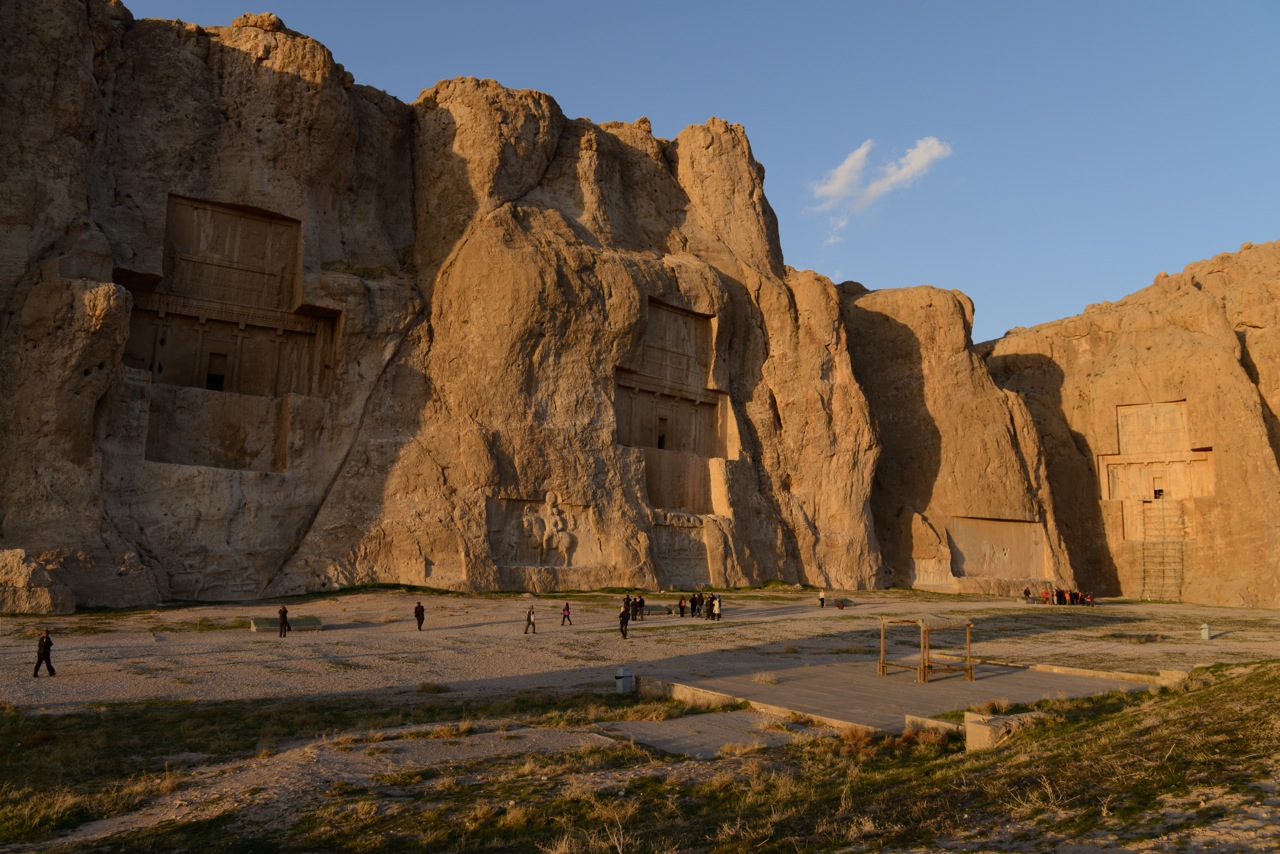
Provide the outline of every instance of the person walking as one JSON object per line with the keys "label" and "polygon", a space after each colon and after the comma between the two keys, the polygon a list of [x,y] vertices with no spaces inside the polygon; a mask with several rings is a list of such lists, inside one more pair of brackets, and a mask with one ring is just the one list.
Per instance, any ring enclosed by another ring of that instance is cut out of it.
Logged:
{"label": "person walking", "polygon": [[562,627],[566,624],[572,626],[570,603],[567,600],[564,604],[562,611]]}
{"label": "person walking", "polygon": [[425,608],[419,600],[416,605],[413,612],[417,625],[417,630],[421,632],[425,617]]}
{"label": "person walking", "polygon": [[278,611],[279,623],[279,638],[285,638],[287,633],[291,628],[288,618],[288,610],[286,606],[282,605]]}
{"label": "person walking", "polygon": [[33,674],[33,676],[38,678],[40,668],[42,663],[46,666],[49,676],[56,676],[56,672],[51,661],[51,651],[53,644],[50,634],[50,630],[45,629],[43,635],[38,638],[37,653],[37,660]]}
{"label": "person walking", "polygon": [[528,634],[531,628],[534,634],[537,634],[536,625],[535,608],[531,605],[528,609],[526,615],[526,623],[524,633]]}
{"label": "person walking", "polygon": [[624,605],[619,612],[619,627],[622,638],[627,640],[628,632],[628,626],[630,619],[630,609],[628,605]]}
{"label": "person walking", "polygon": [[825,608],[825,589],[821,589],[818,595],[818,599],[820,608]]}
{"label": "person walking", "polygon": [[684,619],[687,605],[686,600],[682,595],[679,601],[678,607],[679,609],[679,616]]}

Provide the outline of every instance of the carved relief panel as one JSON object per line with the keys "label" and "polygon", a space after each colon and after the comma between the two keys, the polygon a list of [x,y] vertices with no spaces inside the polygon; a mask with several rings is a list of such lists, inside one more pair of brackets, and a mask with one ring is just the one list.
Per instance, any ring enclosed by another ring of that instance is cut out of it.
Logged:
{"label": "carved relief panel", "polygon": [[550,491],[541,499],[520,499],[488,498],[486,502],[488,540],[491,558],[497,566],[581,567],[598,565],[603,562],[603,551],[600,539],[601,524],[593,507],[563,503],[556,493]]}
{"label": "carved relief panel", "polygon": [[701,525],[692,519],[685,523],[673,521],[674,517],[667,522],[654,525],[652,545],[655,567],[660,576],[670,588],[692,589],[711,583],[708,551]]}

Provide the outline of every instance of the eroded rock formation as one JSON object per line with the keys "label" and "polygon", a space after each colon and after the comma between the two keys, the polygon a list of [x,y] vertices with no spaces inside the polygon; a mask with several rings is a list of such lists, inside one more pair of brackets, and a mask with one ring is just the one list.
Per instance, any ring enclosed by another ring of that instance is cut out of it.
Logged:
{"label": "eroded rock formation", "polygon": [[1117,303],[1093,306],[1081,316],[1011,333],[984,348],[996,382],[1024,398],[1042,435],[1054,503],[1075,572],[1083,585],[1115,595],[1247,606],[1280,607],[1280,573],[1275,566],[1280,530],[1272,499],[1280,489],[1275,440],[1277,301],[1280,296],[1280,244],[1267,244],[1194,264]]}
{"label": "eroded rock formation", "polygon": [[962,293],[925,287],[868,292],[854,282],[841,287],[855,373],[866,391],[882,449],[871,498],[878,538],[896,584],[937,590],[1006,593],[1031,589],[1037,593],[1047,584],[1072,590],[1076,586],[1057,526],[1039,441],[1022,400],[997,388],[970,342],[973,305]]}
{"label": "eroded rock formation", "polygon": [[[565,118],[551,97],[468,79],[442,82],[408,106],[354,82],[323,47],[268,16],[245,16],[225,28],[132,19],[120,5],[101,2],[8,6],[7,18],[50,19],[51,27],[12,29],[6,56],[15,78],[29,58],[74,45],[73,71],[51,91],[19,92],[5,111],[39,132],[6,140],[7,188],[57,195],[5,213],[27,231],[7,234],[3,267],[6,430],[1,532],[5,546],[87,555],[96,583],[72,581],[83,603],[116,604],[165,598],[246,598],[380,580],[475,589],[750,583],[772,578],[856,587],[875,584],[881,569],[866,499],[876,451],[864,400],[847,361],[838,303],[829,281],[785,269],[762,179],[742,129],[714,119],[669,141],[654,138],[646,122],[600,125]],[[31,115],[35,98],[69,106],[54,117]],[[55,161],[35,149],[49,141],[66,151]]]}
{"label": "eroded rock formation", "polygon": [[[135,19],[116,1],[16,0],[0,8],[0,307],[0,550],[0,609],[48,610],[181,599],[244,599],[382,581],[465,589],[665,588],[784,581],[853,588],[898,584],[1004,593],[1045,583],[1130,593],[1139,582],[1118,525],[1149,513],[1136,490],[1153,453],[1178,471],[1162,477],[1203,527],[1236,539],[1230,560],[1258,560],[1276,537],[1263,509],[1244,514],[1224,480],[1262,493],[1274,487],[1280,369],[1272,339],[1274,269],[1232,260],[1158,284],[1161,294],[989,345],[996,388],[968,337],[973,308],[962,295],[930,288],[873,292],[785,266],[763,177],[742,128],[714,119],[665,141],[646,122],[597,124],[564,116],[552,97],[467,78],[438,83],[409,105],[355,82],[325,48],[268,14],[243,16],[227,28]],[[1211,541],[1159,595],[1280,605],[1274,573],[1234,572],[1230,597],[1215,588]],[[1124,366],[1146,359],[1135,392],[1123,385]],[[1182,368],[1138,348],[1169,346]],[[42,74],[48,55],[62,59],[58,75]]]}

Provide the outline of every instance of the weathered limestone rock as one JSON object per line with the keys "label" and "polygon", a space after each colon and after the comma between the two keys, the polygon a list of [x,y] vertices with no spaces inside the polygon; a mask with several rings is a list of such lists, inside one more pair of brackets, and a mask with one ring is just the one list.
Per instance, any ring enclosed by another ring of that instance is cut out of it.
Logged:
{"label": "weathered limestone rock", "polygon": [[996,388],[970,340],[973,306],[962,293],[925,287],[870,292],[853,282],[841,286],[844,322],[848,328],[854,370],[869,399],[881,451],[871,498],[879,541],[894,584],[940,590],[1009,594],[1029,587],[1037,593],[1046,585],[1074,587],[1050,501],[1039,442],[1019,399]]}
{"label": "weathered limestone rock", "polygon": [[74,595],[67,585],[57,582],[47,568],[18,549],[0,550],[0,613],[39,614],[68,614],[74,612],[76,603]]}
{"label": "weathered limestone rock", "polygon": [[[100,572],[67,572],[82,601],[96,605],[159,597],[232,599],[382,580],[471,589],[749,583],[774,578],[858,587],[876,584],[880,563],[866,496],[876,452],[864,399],[849,366],[835,291],[826,279],[785,269],[762,176],[741,128],[715,119],[670,141],[654,138],[646,121],[600,125],[565,118],[551,97],[474,80],[443,81],[410,106],[354,83],[324,48],[268,14],[243,16],[226,28],[133,19],[120,7],[93,0],[88,18],[58,3],[22,11],[57,19],[48,36],[26,27],[7,58],[20,81],[60,41],[94,43],[52,99],[76,108],[31,136],[75,142],[54,167],[22,148],[5,161],[50,222],[6,246],[5,303],[28,308],[29,323],[4,328],[0,352],[14,367],[3,393],[16,420],[0,455],[9,489],[0,498],[0,544],[30,549],[79,549]],[[78,394],[68,379],[91,362],[93,384]],[[87,340],[53,346],[68,326],[90,330]],[[15,209],[9,219],[34,229],[30,213]],[[22,102],[6,111],[39,124]],[[55,189],[73,205],[39,197]]]}
{"label": "weathered limestone rock", "polygon": [[1119,302],[1090,307],[1082,316],[1011,333],[987,346],[987,361],[998,383],[1023,397],[1042,436],[1057,515],[1079,584],[1102,593],[1252,607],[1280,607],[1280,573],[1274,566],[1280,535],[1270,497],[1280,488],[1280,471],[1269,431],[1277,365],[1269,342],[1274,336],[1274,289],[1280,288],[1280,247],[1272,243],[1190,266],[1179,276],[1160,276],[1152,286]]}
{"label": "weathered limestone rock", "polygon": [[[683,172],[672,166],[685,142],[655,140],[644,122],[603,126],[564,119],[546,96],[506,91],[490,82],[455,80],[424,93],[418,103],[417,162],[432,164],[431,179],[419,184],[419,270],[439,270],[423,287],[431,302],[429,324],[408,336],[365,418],[381,425],[361,435],[351,457],[361,468],[344,472],[276,589],[287,591],[391,577],[407,583],[529,589],[630,584],[649,586],[744,583],[778,577],[868,586],[879,568],[863,497],[873,452],[865,424],[865,405],[848,369],[827,354],[844,346],[830,282],[797,276],[807,309],[797,311],[774,244],[746,259],[725,248],[738,237],[716,231],[722,211],[698,209],[692,197],[723,197],[702,187],[695,195],[677,181],[680,173],[752,181],[743,191],[748,234],[777,234],[741,129],[718,123],[698,137],[698,152],[719,151],[726,161]],[[777,399],[796,401],[789,431],[776,424]],[[801,362],[813,376],[833,376],[817,388],[795,382]],[[861,429],[866,461],[840,450]],[[811,480],[795,476],[807,455],[815,461]],[[813,412],[798,409],[809,396],[826,404]],[[818,526],[834,530],[829,539],[807,533]],[[767,378],[777,374],[776,399]]]}
{"label": "weathered limestone rock", "polygon": [[1264,500],[1278,484],[1280,345],[1275,344],[1276,249],[1256,246],[1159,280],[1149,293],[988,345],[988,365],[1006,391],[993,387],[968,339],[972,308],[963,296],[930,288],[870,293],[785,266],[763,179],[742,128],[717,119],[659,140],[648,124],[568,119],[550,96],[465,78],[437,83],[410,106],[356,82],[326,49],[269,13],[241,15],[229,28],[135,19],[109,0],[13,0],[0,11],[0,276],[0,549],[29,554],[84,605],[129,605],[171,598],[229,600],[385,581],[464,589],[672,588],[781,580],[854,588],[896,583],[1000,593],[1041,582],[1198,601],[1280,606],[1280,581],[1266,566],[1280,536]]}

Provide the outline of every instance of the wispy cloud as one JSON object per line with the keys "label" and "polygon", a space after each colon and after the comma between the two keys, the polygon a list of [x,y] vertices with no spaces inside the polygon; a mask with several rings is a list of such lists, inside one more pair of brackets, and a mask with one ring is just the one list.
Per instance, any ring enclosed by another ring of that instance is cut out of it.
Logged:
{"label": "wispy cloud", "polygon": [[821,201],[814,210],[823,211],[829,210],[859,190],[861,177],[873,144],[873,140],[867,140],[858,148],[851,152],[837,168],[829,172],[820,183],[813,187],[813,196]]}
{"label": "wispy cloud", "polygon": [[935,137],[920,138],[898,161],[885,164],[880,168],[878,177],[868,183],[863,183],[863,174],[867,168],[873,141],[869,139],[848,155],[840,165],[826,174],[823,179],[812,187],[812,194],[817,203],[811,210],[821,212],[834,212],[831,218],[831,230],[826,241],[827,245],[840,242],[839,232],[846,227],[852,214],[863,212],[885,195],[897,189],[908,187],[926,173],[934,163],[951,155],[951,146]]}

